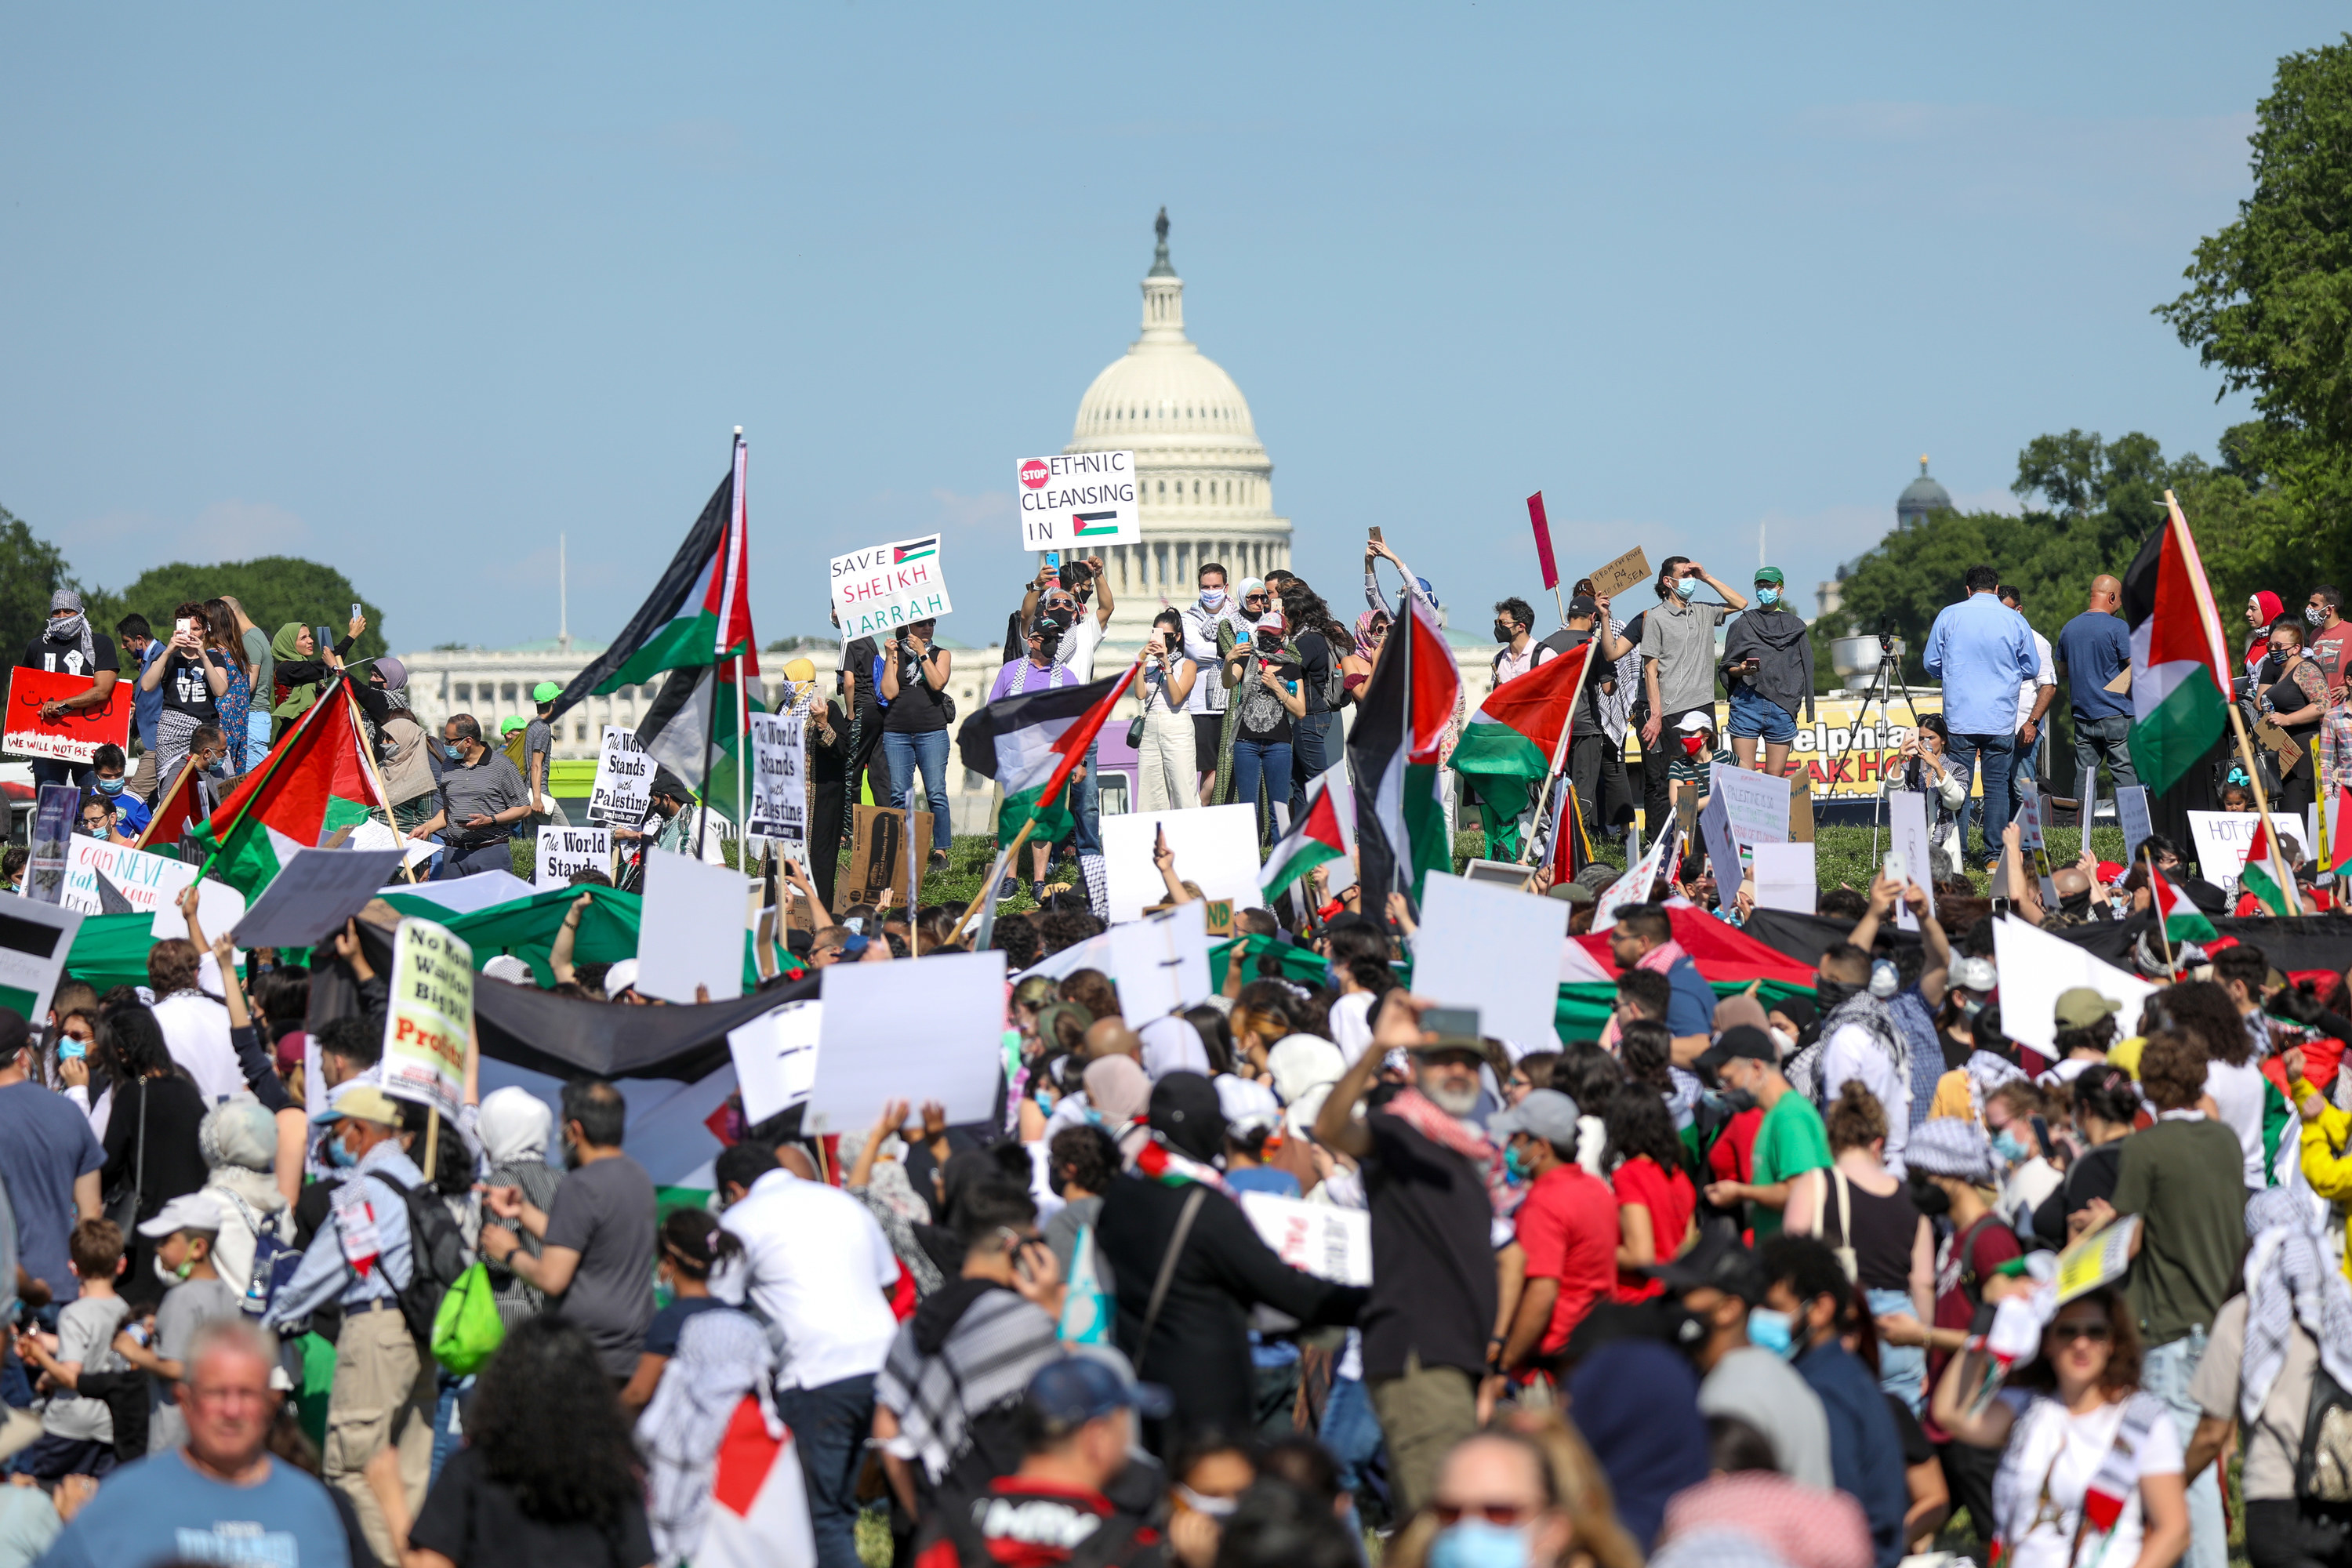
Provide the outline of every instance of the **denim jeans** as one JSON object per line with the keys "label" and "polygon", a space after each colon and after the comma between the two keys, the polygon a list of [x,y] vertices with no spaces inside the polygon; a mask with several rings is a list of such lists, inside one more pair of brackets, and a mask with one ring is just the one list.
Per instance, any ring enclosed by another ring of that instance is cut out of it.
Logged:
{"label": "denim jeans", "polygon": [[1307,790],[1315,779],[1333,764],[1328,738],[1338,715],[1328,711],[1308,713],[1293,720],[1292,763],[1293,784],[1288,795],[1289,812],[1294,822],[1303,813]]}
{"label": "denim jeans", "polygon": [[[1882,1340],[1879,1344],[1881,1390],[1900,1399],[1916,1415],[1924,1409],[1927,1353],[1923,1346],[1891,1346]],[[1916,1320],[1917,1310],[1907,1290],[1872,1288],[1866,1291],[1867,1305],[1874,1317],[1902,1316]]]}
{"label": "denim jeans", "polygon": [[[1265,742],[1237,736],[1232,747],[1232,774],[1234,803],[1257,805],[1262,779],[1267,807],[1278,805],[1287,812],[1291,796],[1292,747],[1288,742]],[[1265,837],[1265,816],[1260,817],[1261,838]]]}
{"label": "denim jeans", "polygon": [[86,794],[92,786],[95,776],[94,767],[55,759],[35,759],[30,763],[35,789],[35,804],[37,804],[37,792],[41,786],[53,784],[68,784]]}
{"label": "denim jeans", "polygon": [[1348,1527],[1350,1539],[1361,1542],[1362,1531],[1358,1499],[1372,1488],[1369,1468],[1381,1447],[1381,1431],[1366,1386],[1360,1380],[1334,1375],[1318,1437],[1335,1461],[1339,1489],[1349,1499]]}
{"label": "denim jeans", "polygon": [[885,731],[881,740],[890,782],[890,806],[906,810],[911,798],[914,777],[919,766],[932,817],[930,848],[943,851],[948,847],[951,832],[946,782],[948,731],[944,729],[917,733]]}
{"label": "denim jeans", "polygon": [[1100,855],[1102,851],[1099,832],[1099,772],[1098,747],[1090,747],[1086,761],[1084,777],[1073,781],[1067,789],[1068,805],[1075,819],[1074,850],[1076,855]]}
{"label": "denim jeans", "polygon": [[[2163,1400],[2170,1411],[2183,1447],[2187,1446],[2203,1412],[2189,1390],[2209,1342],[2206,1330],[2201,1324],[2181,1338],[2145,1352],[2141,1388]],[[2188,1489],[2188,1505],[2192,1534],[2189,1549],[2181,1561],[2186,1568],[2226,1568],[2228,1557],[2227,1534],[2218,1481],[2219,1466],[2210,1466]]]}
{"label": "denim jeans", "polygon": [[2134,785],[2138,782],[2126,742],[2133,721],[2126,715],[2090,721],[2078,716],[2074,720],[2074,746],[2077,775],[2084,769],[2095,769],[2104,758],[2116,787]]}
{"label": "denim jeans", "polygon": [[[2017,744],[2014,734],[1966,734],[1956,732],[1949,737],[1948,753],[1961,778],[1968,779],[1980,760],[1982,772],[1981,842],[1985,847],[1970,862],[1979,866],[2001,854],[2002,836],[2010,817],[2010,779]],[[1969,799],[1960,807],[1958,829],[1963,855],[1967,855],[1967,836],[1970,820],[1979,808],[1979,803]]]}
{"label": "denim jeans", "polygon": [[775,1401],[779,1414],[789,1427],[804,1473],[818,1568],[863,1568],[856,1544],[856,1489],[874,1407],[874,1374],[864,1374],[817,1387],[778,1390]]}

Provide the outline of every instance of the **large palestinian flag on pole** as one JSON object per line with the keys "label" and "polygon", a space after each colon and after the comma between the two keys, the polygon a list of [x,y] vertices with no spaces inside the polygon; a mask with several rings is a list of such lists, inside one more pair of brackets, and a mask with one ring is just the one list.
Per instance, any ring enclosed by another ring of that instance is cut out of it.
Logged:
{"label": "large palestinian flag on pole", "polygon": [[1518,822],[1565,747],[1593,645],[1590,640],[1496,687],[1471,717],[1451,762],[1481,800],[1489,858],[1516,859],[1520,850]]}
{"label": "large palestinian flag on pole", "polygon": [[2123,614],[2129,626],[2132,655],[2131,694],[2136,712],[2127,742],[2139,780],[2156,795],[2166,793],[2220,740],[2227,726],[2232,663],[2194,539],[2176,499],[2167,490],[2168,520],[2143,545],[2123,578]]}
{"label": "large palestinian flag on pole", "polygon": [[364,824],[374,811],[390,812],[362,748],[366,746],[348,679],[337,679],[270,752],[261,767],[246,775],[207,820],[186,837],[206,851],[205,868],[252,900],[297,850],[314,847],[339,828]]}
{"label": "large palestinian flag on pole", "polygon": [[1394,627],[1359,701],[1360,712],[1346,744],[1356,799],[1359,872],[1366,911],[1380,910],[1390,891],[1409,889],[1417,899],[1426,871],[1452,871],[1452,847],[1445,831],[1440,747],[1460,695],[1460,674],[1433,609],[1408,588]]}
{"label": "large palestinian flag on pole", "polygon": [[999,842],[1007,844],[1030,817],[1052,809],[1069,776],[1083,761],[1116,704],[1132,682],[1139,664],[1130,664],[1118,675],[1086,683],[1011,696],[981,708],[962,722],[956,738],[962,765],[996,782],[1006,793],[998,821]]}

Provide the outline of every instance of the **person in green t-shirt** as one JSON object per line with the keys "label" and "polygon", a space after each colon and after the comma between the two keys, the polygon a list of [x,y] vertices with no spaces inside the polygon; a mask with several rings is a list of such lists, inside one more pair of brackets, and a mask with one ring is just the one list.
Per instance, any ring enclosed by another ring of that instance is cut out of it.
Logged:
{"label": "person in green t-shirt", "polygon": [[1759,1241],[1778,1233],[1811,1234],[1819,1192],[1833,1162],[1824,1125],[1816,1109],[1794,1089],[1777,1067],[1777,1047],[1769,1033],[1743,1024],[1726,1030],[1696,1064],[1702,1074],[1711,1073],[1722,1088],[1747,1093],[1764,1111],[1752,1152],[1754,1183],[1718,1181],[1706,1185],[1708,1203],[1727,1208],[1742,1200],[1748,1204],[1748,1224]]}

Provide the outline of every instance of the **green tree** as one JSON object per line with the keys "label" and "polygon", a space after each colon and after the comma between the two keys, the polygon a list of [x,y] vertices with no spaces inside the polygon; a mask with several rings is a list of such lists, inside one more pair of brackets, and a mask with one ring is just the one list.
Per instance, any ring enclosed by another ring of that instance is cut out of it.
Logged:
{"label": "green tree", "polygon": [[[370,623],[352,652],[352,658],[372,658],[387,651],[378,607],[364,599],[340,570],[320,563],[294,557],[272,556],[205,566],[175,563],[149,569],[123,589],[104,594],[103,630],[110,632],[122,615],[135,611],[165,633],[179,604],[227,595],[237,597],[257,627],[269,637],[289,621],[331,627],[337,642],[344,636],[352,603],[359,602]],[[98,614],[98,596],[92,596],[93,615]]]}
{"label": "green tree", "polygon": [[12,666],[22,649],[38,635],[47,617],[50,598],[57,589],[68,584],[65,560],[58,548],[35,537],[27,524],[0,506],[0,649]]}

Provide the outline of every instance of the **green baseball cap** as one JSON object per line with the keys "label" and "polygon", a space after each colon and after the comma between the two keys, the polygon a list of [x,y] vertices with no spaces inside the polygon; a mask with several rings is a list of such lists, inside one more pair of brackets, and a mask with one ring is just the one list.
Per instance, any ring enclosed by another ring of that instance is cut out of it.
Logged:
{"label": "green baseball cap", "polygon": [[503,721],[500,728],[500,735],[509,735],[527,727],[528,721],[519,716],[510,716]]}
{"label": "green baseball cap", "polygon": [[533,689],[532,696],[535,703],[543,704],[552,701],[561,695],[562,689],[552,681],[543,681],[537,684]]}
{"label": "green baseball cap", "polygon": [[1762,584],[1768,583],[1777,586],[1785,584],[1783,575],[1779,568],[1770,566],[1759,567],[1753,579],[1754,583]]}

